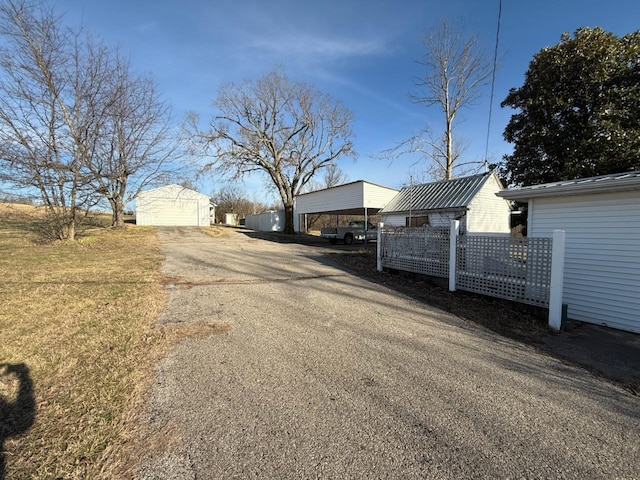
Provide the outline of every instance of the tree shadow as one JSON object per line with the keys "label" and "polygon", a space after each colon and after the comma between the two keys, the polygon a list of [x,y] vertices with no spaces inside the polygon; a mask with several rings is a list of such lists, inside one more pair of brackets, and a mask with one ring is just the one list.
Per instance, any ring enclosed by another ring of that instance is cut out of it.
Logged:
{"label": "tree shadow", "polygon": [[7,363],[0,363],[0,379],[5,385],[9,385],[15,393],[7,398],[0,393],[0,480],[5,479],[6,467],[4,451],[4,442],[9,438],[22,434],[31,427],[35,419],[35,398],[34,389],[28,366],[22,363],[11,364]]}
{"label": "tree shadow", "polygon": [[307,245],[328,245],[329,243],[327,239],[301,233],[289,234],[285,234],[281,232],[245,230],[238,229],[238,233],[244,234],[246,236],[253,239],[258,239],[265,240],[277,243],[295,243]]}
{"label": "tree shadow", "polygon": [[366,245],[363,241],[354,241],[353,244],[347,245],[340,241],[334,244],[330,243],[328,239],[314,235],[307,234],[303,233],[287,234],[280,232],[268,232],[249,230],[240,230],[239,228],[238,232],[250,238],[264,240],[276,243],[293,243],[316,247],[324,247],[331,250],[350,250],[376,249],[376,244],[375,240],[369,240]]}

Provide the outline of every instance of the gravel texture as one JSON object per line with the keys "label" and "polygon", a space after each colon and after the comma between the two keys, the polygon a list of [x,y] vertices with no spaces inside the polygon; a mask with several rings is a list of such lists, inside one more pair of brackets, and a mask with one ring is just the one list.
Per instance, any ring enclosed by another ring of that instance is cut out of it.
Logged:
{"label": "gravel texture", "polygon": [[640,399],[582,370],[540,354],[525,345],[500,336],[337,269],[323,258],[321,248],[252,239],[236,231],[222,238],[209,238],[196,229],[164,229],[160,232],[172,299],[160,322],[211,322],[230,326],[223,334],[182,342],[158,365],[148,413],[148,427],[159,434],[172,427],[165,449],[140,466],[141,479],[316,478],[520,478],[579,479],[640,478]]}

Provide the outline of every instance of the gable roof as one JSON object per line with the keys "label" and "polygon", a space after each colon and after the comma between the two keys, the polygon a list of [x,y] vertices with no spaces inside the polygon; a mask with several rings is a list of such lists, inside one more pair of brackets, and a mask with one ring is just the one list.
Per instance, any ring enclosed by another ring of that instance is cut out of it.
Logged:
{"label": "gable roof", "polygon": [[640,171],[627,172],[565,181],[555,182],[531,186],[510,190],[505,190],[495,194],[501,197],[512,200],[525,200],[533,198],[576,195],[594,193],[604,193],[635,190],[640,190]]}
{"label": "gable roof", "polygon": [[467,207],[490,177],[496,173],[488,172],[482,174],[405,187],[382,209],[381,213],[400,212],[412,210],[442,210]]}
{"label": "gable roof", "polygon": [[150,189],[139,192],[136,196],[137,199],[150,198],[168,198],[175,199],[179,198],[184,199],[188,198],[193,199],[211,201],[209,196],[177,184],[168,185]]}

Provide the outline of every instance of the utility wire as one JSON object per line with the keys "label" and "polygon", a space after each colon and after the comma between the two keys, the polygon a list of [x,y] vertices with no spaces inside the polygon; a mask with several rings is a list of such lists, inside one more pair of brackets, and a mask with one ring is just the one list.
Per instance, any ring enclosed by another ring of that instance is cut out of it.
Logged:
{"label": "utility wire", "polygon": [[492,78],[490,96],[490,100],[488,122],[484,162],[486,171],[488,167],[488,154],[490,130],[491,126],[492,111],[494,96],[495,80],[496,76],[499,41],[499,37],[501,21],[502,4],[502,0],[499,0],[499,4],[496,35],[494,55],[493,63]]}

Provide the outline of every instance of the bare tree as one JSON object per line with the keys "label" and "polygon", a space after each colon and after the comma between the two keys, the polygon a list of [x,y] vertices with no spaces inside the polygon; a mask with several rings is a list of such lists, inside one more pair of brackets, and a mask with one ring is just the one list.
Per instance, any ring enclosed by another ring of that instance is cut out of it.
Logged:
{"label": "bare tree", "polygon": [[241,85],[231,83],[223,87],[214,103],[216,115],[211,122],[209,132],[198,132],[196,116],[191,116],[191,126],[197,137],[212,149],[208,153],[213,156],[213,161],[204,167],[237,180],[248,173],[257,171],[265,173],[278,192],[285,210],[285,233],[293,233],[293,210],[294,198],[320,170],[330,165],[343,156],[355,155],[352,149],[351,136],[352,113],[340,103],[302,83],[292,81],[276,70],[253,82],[247,82]]}
{"label": "bare tree", "polygon": [[124,205],[145,185],[157,179],[166,172],[164,166],[169,158],[174,158],[175,146],[169,131],[169,110],[159,99],[152,81],[132,74],[129,64],[114,51],[84,32],[74,32],[62,26],[61,18],[42,4],[36,6],[23,0],[7,0],[0,5],[0,126],[0,178],[19,189],[38,192],[50,220],[47,224],[56,238],[74,240],[78,225],[96,203],[106,197],[113,209],[113,226],[123,226]]}
{"label": "bare tree", "polygon": [[451,25],[443,19],[437,28],[422,38],[424,55],[415,62],[424,67],[424,75],[413,80],[418,91],[409,95],[411,101],[428,107],[437,106],[444,115],[444,130],[440,135],[428,126],[415,135],[383,153],[387,158],[412,153],[419,153],[431,161],[429,172],[435,179],[449,179],[453,177],[455,169],[478,162],[461,162],[464,145],[454,137],[454,127],[457,116],[462,108],[471,106],[480,98],[482,87],[488,84],[491,74],[491,63],[486,55],[478,46],[476,36],[465,38],[463,27]]}
{"label": "bare tree", "polygon": [[96,197],[91,187],[85,160],[91,155],[96,144],[95,136],[101,127],[89,110],[97,94],[91,72],[82,69],[87,58],[101,58],[101,50],[90,48],[83,52],[79,38],[58,27],[59,20],[52,11],[42,6],[38,8],[19,1],[7,0],[0,5],[0,32],[3,41],[0,46],[0,158],[4,179],[23,189],[37,189],[47,212],[52,235],[60,239],[74,239],[77,225],[95,203]]}
{"label": "bare tree", "polygon": [[250,199],[246,192],[239,186],[229,184],[212,193],[212,198],[216,206],[216,222],[223,222],[225,213],[232,213],[236,214],[241,218],[268,210],[270,205],[255,199]]}
{"label": "bare tree", "polygon": [[92,157],[88,165],[91,172],[96,190],[108,200],[112,210],[112,227],[124,227],[124,208],[143,188],[172,175],[172,162],[178,159],[179,142],[171,129],[171,117],[169,108],[159,97],[153,79],[146,77],[140,77],[133,74],[129,64],[116,52],[112,52],[110,74],[106,77],[109,83],[106,90],[109,97],[102,114],[105,125],[100,144],[100,154]]}

